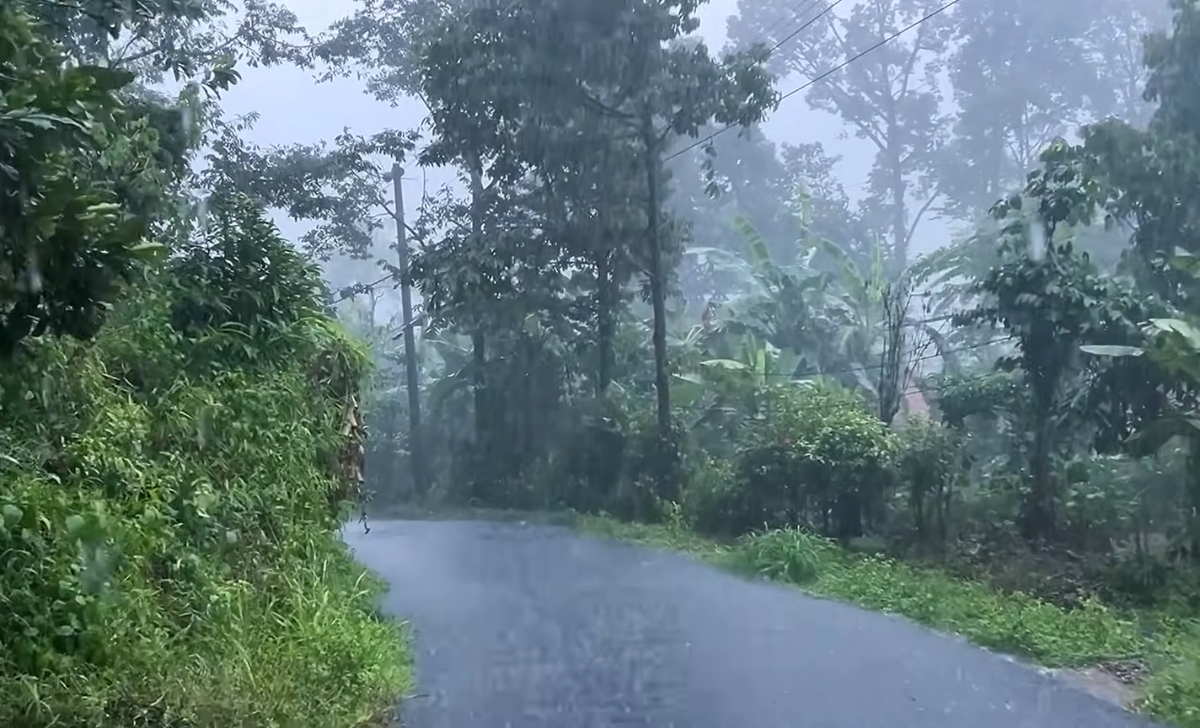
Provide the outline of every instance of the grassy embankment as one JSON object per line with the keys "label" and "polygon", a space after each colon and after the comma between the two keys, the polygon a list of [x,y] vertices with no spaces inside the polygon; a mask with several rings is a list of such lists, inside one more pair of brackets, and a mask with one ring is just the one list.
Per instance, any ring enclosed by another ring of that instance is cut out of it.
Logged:
{"label": "grassy embankment", "polygon": [[271,346],[250,353],[244,331],[205,331],[182,337],[172,329],[167,295],[151,290],[121,308],[94,343],[38,342],[29,358],[0,370],[0,684],[0,725],[16,728],[149,726],[189,728],[347,728],[382,724],[411,683],[410,662],[402,626],[377,615],[382,584],[351,558],[337,531],[345,515],[336,467],[345,397],[353,383],[336,378],[361,366],[362,352],[320,316],[270,332]]}

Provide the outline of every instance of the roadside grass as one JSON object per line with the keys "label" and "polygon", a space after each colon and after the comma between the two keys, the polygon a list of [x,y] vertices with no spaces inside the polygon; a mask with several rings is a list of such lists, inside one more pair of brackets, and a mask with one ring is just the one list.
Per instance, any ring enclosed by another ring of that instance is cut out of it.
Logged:
{"label": "roadside grass", "polygon": [[812,595],[842,600],[872,610],[900,615],[940,631],[955,633],[983,647],[1025,658],[1049,668],[1081,668],[1123,662],[1147,662],[1151,677],[1138,687],[1139,698],[1133,707],[1157,719],[1186,728],[1200,728],[1200,621],[1157,614],[1122,612],[1090,599],[1081,608],[1069,609],[1020,593],[1004,593],[985,583],[965,580],[934,569],[876,555],[852,554],[829,541],[795,529],[768,530],[730,543],[715,542],[678,527],[623,523],[606,517],[578,516],[575,524],[584,532],[634,542],[650,547],[684,552],[718,566],[795,586]]}
{"label": "roadside grass", "polygon": [[[222,634],[214,649],[232,644],[235,653],[220,661],[211,675],[189,676],[192,685],[217,684],[231,700],[225,702],[220,721],[210,715],[208,725],[311,726],[318,728],[370,728],[392,725],[400,699],[413,691],[412,662],[407,625],[384,616],[379,607],[387,585],[373,573],[344,554],[312,554],[304,560],[308,568],[279,573],[280,596],[271,600],[254,589],[241,589],[226,606],[237,615],[228,624],[245,626],[241,635]],[[193,704],[204,705],[203,697],[197,695]]]}
{"label": "roadside grass", "polygon": [[283,599],[269,599],[247,587],[230,594],[225,607],[236,615],[225,624],[240,627],[237,634],[221,632],[210,653],[221,657],[211,661],[194,660],[181,665],[171,691],[176,701],[194,706],[190,719],[197,725],[260,726],[312,726],[316,728],[380,728],[391,725],[401,696],[413,692],[412,663],[406,626],[380,615],[377,598],[383,586],[371,573],[355,563],[334,564],[327,561],[301,578],[289,578]]}
{"label": "roadside grass", "polygon": [[108,637],[109,648],[123,656],[122,663],[98,672],[75,660],[43,675],[15,674],[0,652],[0,724],[15,726],[158,726],[162,728],[268,727],[283,728],[381,728],[392,725],[400,699],[413,691],[412,660],[406,626],[382,615],[379,609],[383,583],[343,551],[325,542],[250,581],[226,580],[210,589],[182,631],[155,618],[164,598],[156,588],[136,578],[123,579],[107,625],[115,629]]}

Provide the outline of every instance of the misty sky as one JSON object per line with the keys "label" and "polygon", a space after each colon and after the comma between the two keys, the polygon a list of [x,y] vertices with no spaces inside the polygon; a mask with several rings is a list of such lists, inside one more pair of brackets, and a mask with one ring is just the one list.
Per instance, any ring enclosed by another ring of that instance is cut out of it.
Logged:
{"label": "misty sky", "polygon": [[[411,129],[420,123],[424,110],[420,103],[411,99],[395,109],[364,94],[362,84],[353,78],[317,84],[311,72],[291,67],[242,69],[243,80],[223,98],[226,113],[237,115],[256,111],[262,116],[255,129],[245,136],[256,144],[310,143],[332,139],[346,127],[364,136],[386,128]],[[849,194],[857,200],[866,181],[874,151],[868,142],[852,137],[841,138],[847,126],[835,116],[809,108],[801,93],[785,100],[778,111],[763,125],[766,132],[775,142],[822,142],[830,153],[844,157],[838,171]],[[350,0],[285,0],[311,33],[326,28],[330,23],[353,12],[355,3]],[[736,0],[714,0],[701,10],[701,34],[712,49],[718,50],[724,45],[726,19],[736,12]],[[406,211],[415,216],[424,176],[431,190],[453,180],[450,170],[424,170],[410,164],[405,180]],[[915,253],[925,252],[944,243],[950,232],[944,223],[925,218],[912,245]],[[277,217],[283,233],[296,240],[309,226]],[[780,91],[792,90],[809,79],[797,77],[781,80]]]}

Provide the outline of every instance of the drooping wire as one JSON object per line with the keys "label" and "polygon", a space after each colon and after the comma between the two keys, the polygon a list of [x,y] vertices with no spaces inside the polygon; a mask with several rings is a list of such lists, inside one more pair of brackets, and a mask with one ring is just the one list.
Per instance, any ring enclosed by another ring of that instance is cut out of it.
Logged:
{"label": "drooping wire", "polygon": [[[773,55],[775,51],[796,37],[833,10],[845,0],[836,0],[829,4],[815,16],[806,21],[801,26],[778,41],[768,50],[768,56]],[[814,0],[803,13],[797,14],[803,16],[810,9],[816,5],[816,0]],[[782,21],[775,26],[782,25]]]}
{"label": "drooping wire", "polygon": [[[781,102],[807,89],[847,67],[867,55],[957,4],[960,0],[947,0],[949,1],[915,21],[879,41],[848,59],[782,95],[777,101]],[[696,148],[707,144],[719,135],[737,126],[728,125],[666,157],[664,161],[670,161]]]}

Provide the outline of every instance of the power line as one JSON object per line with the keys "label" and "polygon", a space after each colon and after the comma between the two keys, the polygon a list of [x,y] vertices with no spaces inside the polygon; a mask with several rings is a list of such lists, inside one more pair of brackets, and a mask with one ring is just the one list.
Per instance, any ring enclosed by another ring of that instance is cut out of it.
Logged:
{"label": "power line", "polygon": [[[769,48],[767,52],[768,58],[772,55],[781,47],[796,37],[841,4],[844,0],[833,0],[835,1],[825,6],[817,15],[802,23],[800,27],[785,36]],[[796,13],[796,17],[803,17],[821,1],[819,0],[811,0],[805,8]],[[786,23],[788,19],[779,19],[771,29],[770,34],[781,28]],[[669,161],[679,155],[676,154],[668,157],[663,161]],[[682,150],[680,154],[693,148],[695,146]],[[661,132],[667,132],[669,124]]]}
{"label": "power line", "polygon": [[[809,88],[925,22],[960,2],[960,0],[950,0],[924,16],[886,37],[864,50],[780,97],[779,103]],[[768,51],[769,56],[834,10],[844,0],[834,0],[813,17],[802,23],[800,27],[785,36],[774,44]],[[669,161],[710,141],[720,134],[731,129],[733,125],[728,125],[704,138],[668,156],[664,161]],[[394,279],[394,275],[387,275],[373,282],[353,288],[363,288],[369,291],[386,281]],[[351,290],[336,298],[334,304],[339,303],[355,295],[359,290]],[[905,325],[919,325],[951,318],[947,316],[909,323]],[[814,6],[817,0],[812,0],[802,15]],[[985,346],[996,342],[985,342],[979,346]],[[979,347],[969,347],[951,353]],[[814,376],[821,373],[815,373],[801,376]],[[837,372],[826,372],[823,374],[837,374]],[[843,373],[850,373],[858,369],[853,369]],[[783,24],[782,19],[775,27]],[[913,362],[925,360],[917,359]]]}
{"label": "power line", "polygon": [[[963,346],[944,352],[940,352],[915,358],[908,360],[908,364],[912,364],[957,354],[1011,341],[1014,337],[1010,335],[970,345]],[[870,367],[861,367],[864,369],[880,369],[883,365],[874,365]],[[917,353],[913,350],[910,354]]]}
{"label": "power line", "polygon": [[[809,0],[803,9],[798,9],[792,14],[786,14],[775,21],[767,33],[764,42],[771,37],[785,25],[790,24],[790,21],[807,15],[809,11],[816,7],[822,0]],[[783,43],[779,42],[767,52],[772,52]]]}
{"label": "power line", "polygon": [[334,300],[333,303],[336,304],[348,299],[364,291],[362,290],[370,291],[381,284],[390,280],[394,280],[395,275],[389,274],[373,282],[365,284],[355,284],[346,288],[350,289]]}
{"label": "power line", "polygon": [[[949,1],[924,16],[901,29],[882,39],[868,48],[815,77],[798,87],[782,95],[779,100],[780,103],[788,98],[809,88],[843,69],[877,49],[917,27],[923,23],[957,4],[961,0],[947,0]],[[731,129],[736,125],[727,125],[721,129],[668,156],[664,161],[669,161],[709,142],[717,136]]]}
{"label": "power line", "polygon": [[[803,24],[797,29],[774,44],[768,51],[768,56],[772,55],[775,51],[807,29],[838,6],[844,0],[835,0],[815,16]],[[816,5],[816,0],[809,5],[809,9]],[[783,25],[781,21],[778,25]]]}

